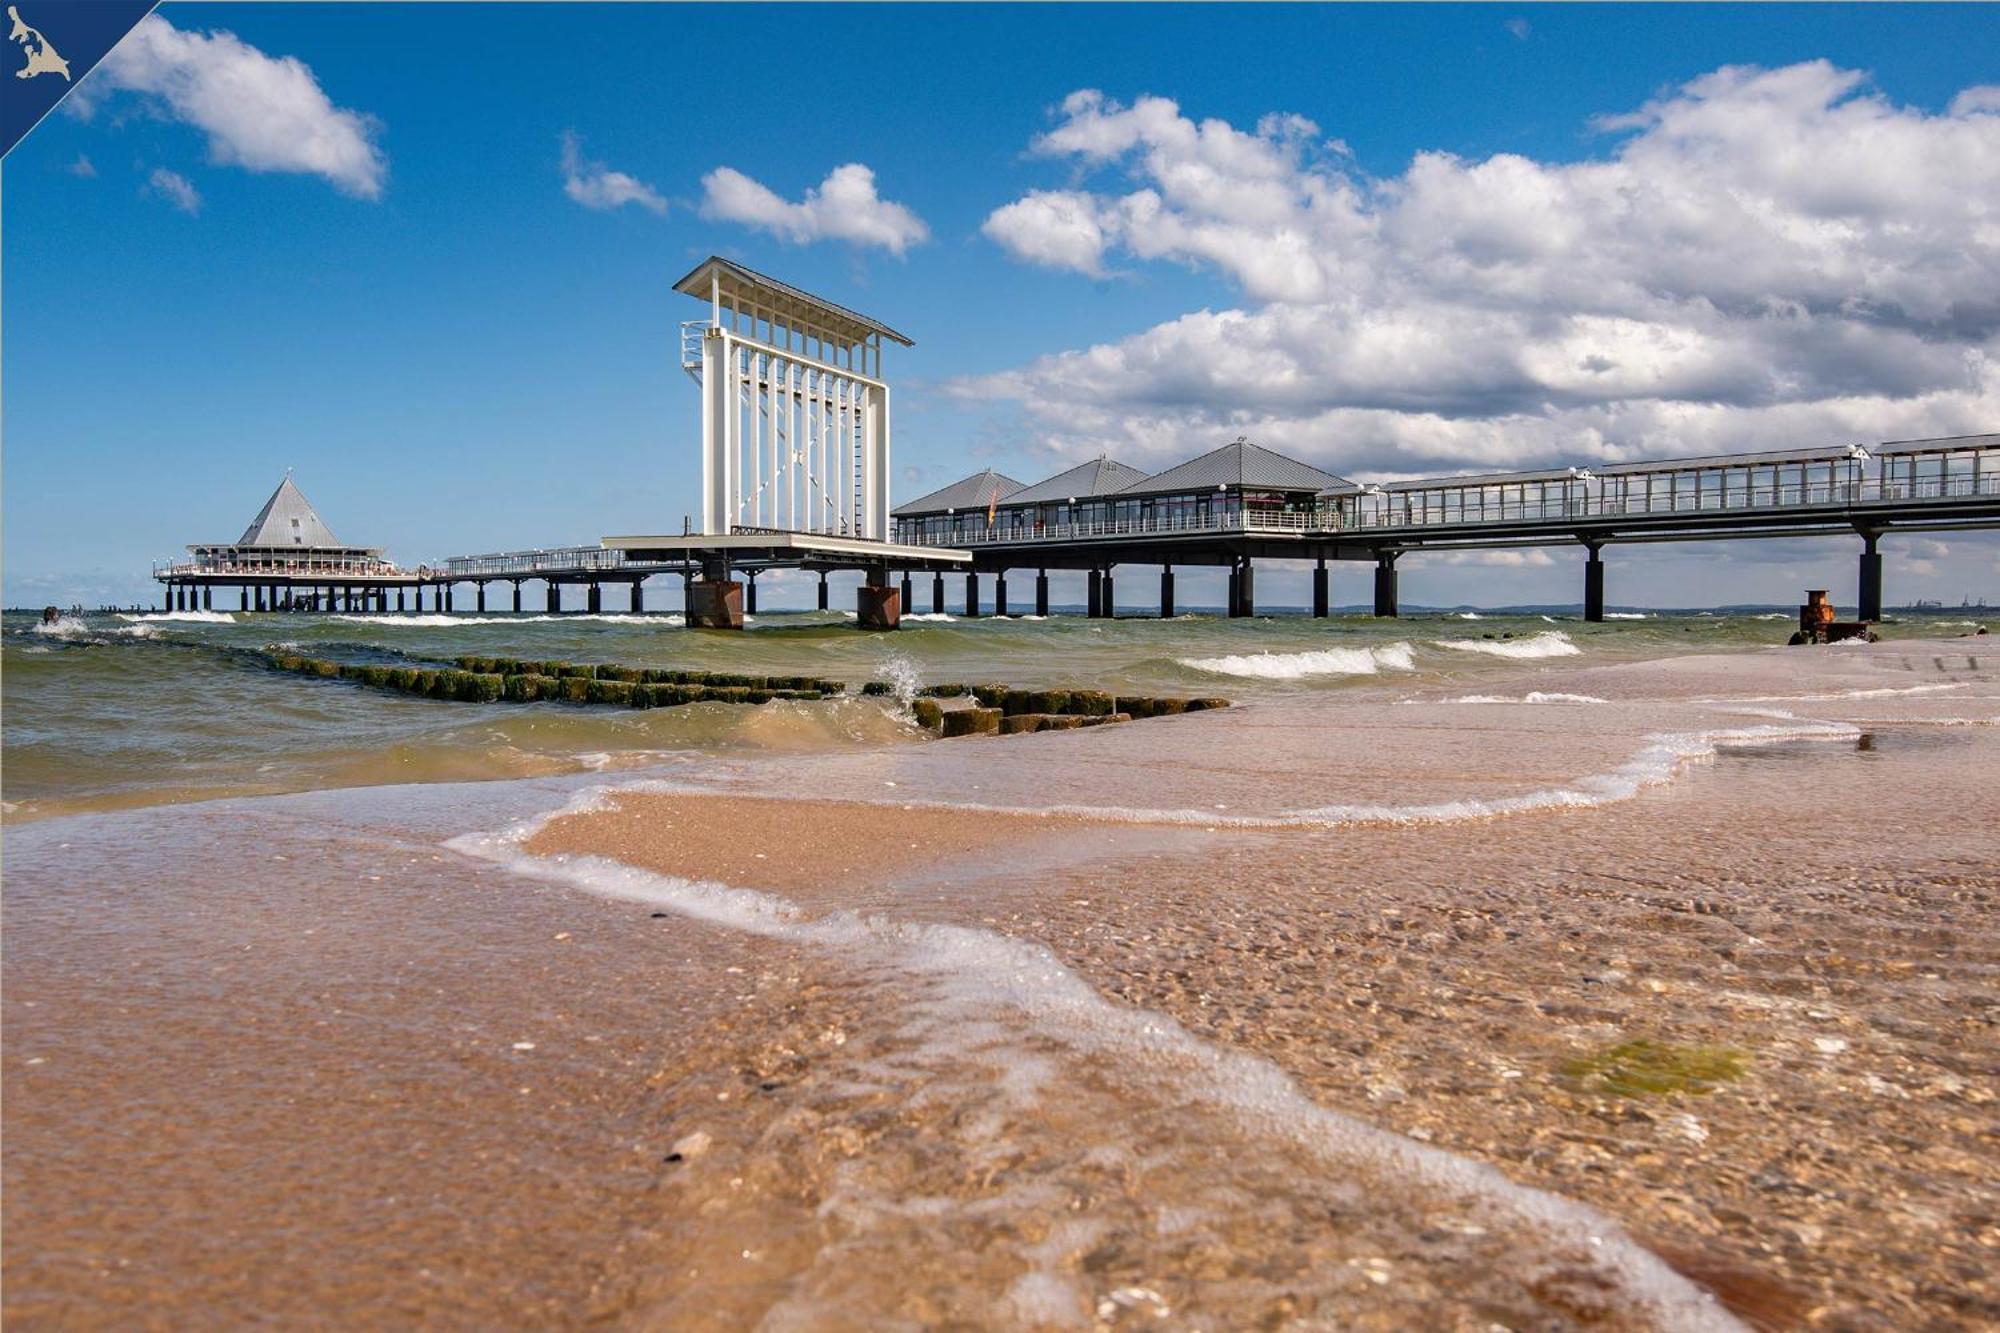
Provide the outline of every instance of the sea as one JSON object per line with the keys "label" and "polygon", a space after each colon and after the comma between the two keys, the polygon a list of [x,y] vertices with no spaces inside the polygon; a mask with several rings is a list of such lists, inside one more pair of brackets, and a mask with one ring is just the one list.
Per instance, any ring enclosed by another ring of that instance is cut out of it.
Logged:
{"label": "sea", "polygon": [[[4,815],[9,823],[61,814],[249,795],[376,785],[496,780],[627,769],[708,755],[815,751],[874,743],[921,742],[905,708],[858,696],[864,681],[891,681],[905,694],[920,684],[976,682],[1260,700],[1336,693],[1366,685],[1467,687],[1530,661],[1582,666],[1782,644],[1796,620],[1788,611],[1622,611],[1601,625],[1533,609],[1506,613],[1448,611],[1386,621],[1363,615],[1143,618],[906,616],[895,634],[858,634],[845,614],[782,612],[754,616],[744,633],[686,632],[673,615],[284,615],[201,611],[89,614],[44,625],[36,614],[4,615]],[[813,674],[849,682],[853,698],[748,708],[719,703],[633,712],[564,705],[483,705],[408,699],[334,682],[300,680],[263,669],[253,652],[272,648],[365,660],[445,662],[463,653],[780,675]],[[1968,612],[1912,612],[1883,632],[1907,637],[1964,632]]]}

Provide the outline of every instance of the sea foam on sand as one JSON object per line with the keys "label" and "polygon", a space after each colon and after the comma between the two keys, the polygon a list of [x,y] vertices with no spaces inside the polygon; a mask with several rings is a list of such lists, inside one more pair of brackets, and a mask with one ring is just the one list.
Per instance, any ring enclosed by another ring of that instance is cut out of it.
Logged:
{"label": "sea foam on sand", "polygon": [[994,931],[841,910],[816,916],[778,895],[662,875],[593,855],[542,859],[522,846],[550,817],[602,808],[610,788],[579,793],[570,806],[498,833],[463,835],[448,845],[463,853],[502,864],[525,877],[569,885],[601,896],[654,906],[713,925],[831,953],[844,962],[899,975],[917,987],[909,1027],[925,1036],[916,1060],[973,1060],[1030,1066],[1036,1096],[1059,1074],[1040,1053],[1052,1044],[1098,1069],[1111,1064],[1124,1071],[1132,1096],[1163,1096],[1226,1120],[1245,1136],[1283,1142],[1318,1157],[1337,1173],[1361,1169],[1452,1197],[1473,1210],[1521,1224],[1584,1257],[1665,1327],[1732,1330],[1741,1327],[1714,1298],[1628,1236],[1618,1223],[1588,1206],[1513,1182],[1491,1166],[1424,1144],[1319,1105],[1273,1061],[1199,1039],[1166,1014],[1107,1000],[1045,946]]}

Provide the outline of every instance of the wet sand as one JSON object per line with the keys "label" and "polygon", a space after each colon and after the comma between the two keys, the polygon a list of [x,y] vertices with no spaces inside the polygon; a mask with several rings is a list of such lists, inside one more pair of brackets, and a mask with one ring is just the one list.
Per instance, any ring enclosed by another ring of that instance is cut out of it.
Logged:
{"label": "wet sand", "polygon": [[[1557,689],[1617,701],[1598,705],[1314,702],[1120,727],[728,766],[709,790],[627,792],[613,809],[550,821],[528,843],[539,877],[436,849],[436,835],[327,798],[282,818],[220,807],[151,813],[161,838],[86,891],[6,899],[6,1320],[25,1328],[248,1321],[555,1326],[1682,1327],[1708,1315],[1649,1273],[1604,1259],[1584,1230],[1458,1162],[1588,1205],[1654,1253],[1764,1327],[1977,1328],[1997,1320],[1993,1115],[2000,663],[1955,644],[1867,654],[1755,655],[1593,670],[1524,669],[1510,693]],[[1340,803],[1496,800],[1613,768],[1659,729],[1802,724],[1828,727],[1820,737],[1729,749],[1603,804],[1417,823],[1283,817]],[[1574,1064],[1634,1039],[1734,1052],[1742,1068],[1707,1090],[1623,1096]],[[29,870],[60,865],[55,822],[35,828]],[[596,855],[668,877],[594,880]]]}

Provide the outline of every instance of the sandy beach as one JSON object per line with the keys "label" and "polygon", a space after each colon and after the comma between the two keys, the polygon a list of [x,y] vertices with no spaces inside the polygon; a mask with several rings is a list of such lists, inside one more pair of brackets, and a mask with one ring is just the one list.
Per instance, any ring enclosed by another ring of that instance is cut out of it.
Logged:
{"label": "sandy beach", "polygon": [[[1080,732],[757,756],[632,782],[515,784],[479,834],[463,833],[467,797],[334,793],[98,817],[152,821],[147,869],[62,897],[7,898],[7,1319],[24,1327],[181,1326],[222,1305],[289,1322],[661,1327],[1559,1327],[1980,1328],[1997,1320],[1993,1049],[2000,658],[1968,639],[1588,665],[1527,661],[1505,680],[1282,702]],[[48,870],[87,829],[74,819],[16,831],[9,874]]]}

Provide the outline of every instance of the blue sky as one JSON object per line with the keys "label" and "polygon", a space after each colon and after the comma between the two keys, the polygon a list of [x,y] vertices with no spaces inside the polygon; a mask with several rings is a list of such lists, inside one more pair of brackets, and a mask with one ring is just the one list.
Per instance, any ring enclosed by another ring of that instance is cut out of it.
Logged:
{"label": "blue sky", "polygon": [[[1758,206],[1907,238],[1906,213],[1980,188],[2000,156],[1984,89],[2000,82],[2000,17],[1991,7],[793,7],[168,4],[158,12],[179,42],[227,30],[245,67],[270,76],[270,108],[220,108],[175,91],[170,46],[84,81],[85,108],[51,115],[4,163],[5,592],[8,602],[147,597],[146,565],[192,541],[234,538],[287,466],[343,539],[383,545],[404,561],[674,527],[694,507],[696,398],[674,359],[675,326],[699,310],[669,284],[706,254],[721,252],[885,319],[918,341],[894,358],[898,500],[990,463],[1030,481],[1100,450],[1153,466],[1241,432],[1360,477],[2000,427],[1991,215],[1952,213],[1920,251],[1895,238],[1797,254],[1742,248],[1740,227],[1700,234],[1713,204],[1663,242],[1592,213],[1624,187],[1592,163],[1699,191],[1813,162]],[[1790,600],[1806,581],[1847,586],[1852,552],[1835,543],[1634,550],[1613,582],[1613,601]],[[708,180],[726,166],[795,205],[843,164],[861,164],[923,236],[884,245],[881,216],[719,207]],[[1528,565],[1409,563],[1405,596],[1439,602],[1575,599],[1567,553]],[[1903,548],[1889,597],[2000,595],[1997,545],[1982,537]],[[1582,337],[1613,348],[1630,385],[1577,387],[1565,362]],[[1211,371],[1232,346],[1262,349],[1289,336],[1329,359]],[[1833,299],[1845,272],[1889,275],[1861,314]],[[1293,241],[1297,263],[1274,273],[1264,261]],[[1187,184],[1193,170],[1220,185],[1220,203]],[[1361,202],[1329,205],[1325,190],[1345,181]],[[1716,79],[1743,64],[1794,74]]]}

